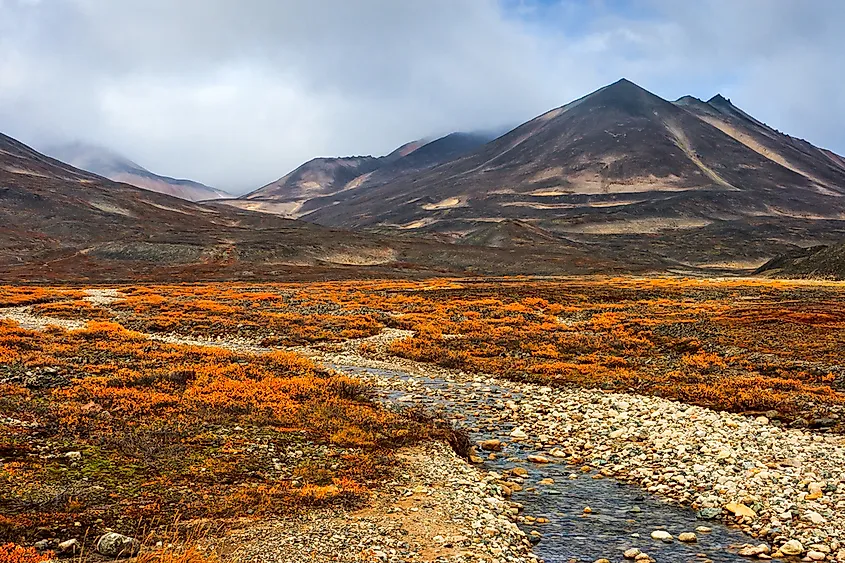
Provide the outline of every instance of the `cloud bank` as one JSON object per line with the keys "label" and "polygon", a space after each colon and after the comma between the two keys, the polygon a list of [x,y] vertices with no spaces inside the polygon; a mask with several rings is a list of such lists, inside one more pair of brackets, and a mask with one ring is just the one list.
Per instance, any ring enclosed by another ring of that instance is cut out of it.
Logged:
{"label": "cloud bank", "polygon": [[255,189],[316,155],[383,154],[409,140],[435,134],[516,124],[624,76],[668,99],[690,94],[706,98],[720,91],[750,113],[784,131],[841,153],[845,151],[845,102],[840,56],[845,50],[845,4],[835,0],[761,0],[645,1],[435,0],[398,2],[387,0],[120,0],[0,0],[0,130],[37,147],[77,139],[108,146],[158,173],[192,179],[237,192]]}

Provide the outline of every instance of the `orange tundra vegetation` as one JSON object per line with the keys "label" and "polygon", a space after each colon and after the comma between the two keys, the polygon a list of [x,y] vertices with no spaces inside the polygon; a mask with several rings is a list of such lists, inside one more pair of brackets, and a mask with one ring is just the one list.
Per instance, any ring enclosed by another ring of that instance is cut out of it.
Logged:
{"label": "orange tundra vegetation", "polygon": [[27,548],[9,543],[7,544],[0,544],[0,563],[40,563],[51,559],[53,554],[49,552],[41,555],[35,548]]}
{"label": "orange tundra vegetation", "polygon": [[235,353],[218,348],[169,345],[149,339],[141,333],[172,333],[193,337],[241,337],[269,347],[302,346],[333,349],[345,341],[373,336],[388,328],[413,331],[388,345],[361,344],[362,352],[384,358],[397,356],[452,368],[559,386],[573,385],[662,396],[719,409],[768,413],[787,421],[813,423],[841,410],[845,397],[845,287],[842,283],[781,281],[602,278],[585,280],[469,279],[411,281],[396,280],[286,284],[224,284],[121,286],[119,300],[102,306],[87,303],[84,288],[0,287],[0,307],[26,307],[31,315],[92,320],[85,330],[32,332],[0,320],[0,541],[29,541],[80,522],[95,531],[103,525],[130,532],[140,518],[257,516],[358,499],[388,473],[394,447],[438,434],[418,418],[387,412],[367,400],[367,389],[280,348],[265,355]]}
{"label": "orange tundra vegetation", "polygon": [[349,339],[373,336],[386,327],[415,331],[413,337],[392,343],[388,353],[448,367],[558,385],[577,385],[654,394],[720,409],[739,411],[777,410],[782,417],[824,416],[830,406],[843,403],[845,331],[845,288],[841,283],[758,280],[725,280],[603,278],[590,280],[469,279],[410,281],[397,280],[282,284],[219,284],[122,287],[125,298],[109,307],[124,326],[144,332],[175,333],[197,337],[236,336],[251,338],[267,346],[330,345]]}
{"label": "orange tundra vegetation", "polygon": [[298,284],[159,286],[127,288],[128,297],[114,308],[132,314],[128,324],[139,330],[204,336],[234,334],[255,338],[267,345],[323,344],[374,335],[386,327],[412,330],[415,336],[392,343],[388,353],[447,367],[557,385],[577,385],[654,394],[720,409],[739,411],[777,410],[784,419],[808,415],[824,416],[829,407],[843,403],[842,351],[845,347],[845,289],[842,284],[759,280],[617,279],[538,281],[523,279],[483,280],[373,281]]}
{"label": "orange tundra vegetation", "polygon": [[8,321],[0,321],[0,520],[0,540],[26,543],[45,537],[65,536],[80,523],[93,539],[105,526],[132,533],[139,522],[169,523],[177,514],[186,519],[268,515],[329,503],[358,502],[372,486],[389,475],[393,449],[437,434],[428,425],[379,408],[369,401],[367,389],[354,380],[325,371],[302,356],[282,350],[260,355],[236,354],[219,348],[172,345],[154,341],[112,322],[90,322],[85,330],[67,331],[52,327],[43,332],[25,330]]}

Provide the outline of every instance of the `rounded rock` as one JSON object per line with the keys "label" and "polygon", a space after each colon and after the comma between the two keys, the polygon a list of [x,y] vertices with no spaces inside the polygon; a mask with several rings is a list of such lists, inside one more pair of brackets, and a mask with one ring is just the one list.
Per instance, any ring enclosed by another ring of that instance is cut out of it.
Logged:
{"label": "rounded rock", "polygon": [[651,539],[659,540],[666,542],[670,542],[673,540],[673,536],[668,532],[664,530],[656,530],[651,533]]}
{"label": "rounded rock", "polygon": [[101,536],[96,545],[96,549],[100,554],[112,557],[130,557],[136,555],[140,550],[140,542],[136,539],[116,533],[110,532]]}
{"label": "rounded rock", "polygon": [[800,555],[804,552],[804,548],[802,544],[797,540],[788,540],[784,545],[780,547],[780,550],[783,554],[795,556]]}

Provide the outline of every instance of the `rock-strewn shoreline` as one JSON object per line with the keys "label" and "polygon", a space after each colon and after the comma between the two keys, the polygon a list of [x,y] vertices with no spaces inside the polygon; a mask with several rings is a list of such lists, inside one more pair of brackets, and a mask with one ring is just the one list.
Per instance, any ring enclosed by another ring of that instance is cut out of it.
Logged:
{"label": "rock-strewn shoreline", "polygon": [[[514,439],[536,445],[539,454],[551,460],[586,463],[607,476],[634,483],[648,491],[700,511],[700,515],[737,525],[751,536],[771,544],[771,552],[758,548],[746,551],[762,557],[803,554],[807,560],[845,561],[845,436],[782,428],[771,424],[765,417],[752,418],[737,414],[721,412],[655,397],[580,389],[556,389],[469,374],[396,358],[384,361],[365,358],[347,348],[343,352],[318,354],[326,362],[391,369],[458,382],[493,383],[524,395],[522,401],[499,404],[492,420],[518,421],[521,431]],[[366,375],[376,384],[411,392],[421,388],[412,381],[383,380]]]}

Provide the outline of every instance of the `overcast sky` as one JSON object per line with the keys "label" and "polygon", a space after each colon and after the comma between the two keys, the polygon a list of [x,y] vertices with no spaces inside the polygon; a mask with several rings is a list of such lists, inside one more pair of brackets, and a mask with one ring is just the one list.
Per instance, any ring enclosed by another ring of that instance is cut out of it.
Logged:
{"label": "overcast sky", "polygon": [[577,1],[521,0],[0,0],[0,131],[37,147],[77,139],[107,146],[160,174],[189,178],[235,192],[257,188],[315,156],[386,153],[408,140],[447,132],[514,125],[625,76],[668,100],[689,94],[706,99],[719,92],[750,113],[777,128],[843,154],[845,150],[845,2],[838,0],[588,0]]}

